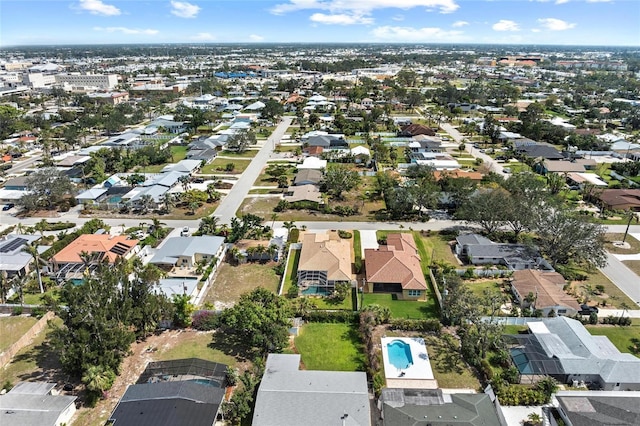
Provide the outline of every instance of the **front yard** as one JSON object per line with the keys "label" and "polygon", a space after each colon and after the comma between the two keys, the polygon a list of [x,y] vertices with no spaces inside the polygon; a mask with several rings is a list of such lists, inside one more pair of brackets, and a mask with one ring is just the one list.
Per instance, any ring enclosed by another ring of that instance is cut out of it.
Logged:
{"label": "front yard", "polygon": [[304,369],[309,370],[342,371],[364,371],[365,365],[364,349],[356,325],[345,324],[308,323],[300,329],[300,335],[294,339],[295,349],[301,356]]}

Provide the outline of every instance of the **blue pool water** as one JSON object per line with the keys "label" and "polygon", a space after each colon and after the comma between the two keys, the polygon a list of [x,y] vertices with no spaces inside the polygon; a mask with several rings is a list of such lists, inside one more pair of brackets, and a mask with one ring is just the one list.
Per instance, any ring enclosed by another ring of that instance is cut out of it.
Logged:
{"label": "blue pool water", "polygon": [[405,369],[412,365],[413,361],[410,345],[400,340],[395,340],[388,344],[387,345],[387,351],[389,362],[395,367],[400,370]]}
{"label": "blue pool water", "polygon": [[220,383],[216,382],[216,381],[204,379],[193,379],[189,381],[191,381],[200,384],[213,387],[220,388]]}

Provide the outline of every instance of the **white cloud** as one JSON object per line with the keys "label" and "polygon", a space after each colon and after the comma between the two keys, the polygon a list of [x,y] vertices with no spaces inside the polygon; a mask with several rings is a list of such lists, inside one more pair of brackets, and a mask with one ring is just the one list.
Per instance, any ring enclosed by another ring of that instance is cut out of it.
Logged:
{"label": "white cloud", "polygon": [[175,1],[171,1],[172,8],[171,13],[176,16],[182,18],[194,18],[197,16],[201,9],[199,6],[186,2]]}
{"label": "white cloud", "polygon": [[366,24],[371,24],[374,22],[372,18],[363,16],[343,14],[335,14],[329,15],[321,13],[315,13],[308,18],[314,22],[324,24],[343,25]]}
{"label": "white cloud", "polygon": [[411,27],[403,27],[384,26],[373,29],[372,34],[376,38],[388,41],[420,41],[424,42],[433,41],[463,41],[465,38],[462,31],[446,31],[440,28],[434,27],[415,28]]}
{"label": "white cloud", "polygon": [[78,5],[78,9],[88,12],[95,15],[112,16],[116,16],[121,14],[121,11],[115,6],[103,3],[101,0],[80,0]]}
{"label": "white cloud", "polygon": [[501,20],[494,24],[493,23],[492,29],[496,31],[520,31],[519,24],[513,21],[509,20]]}
{"label": "white cloud", "polygon": [[338,14],[348,12],[354,13],[360,15],[366,15],[377,9],[393,8],[406,10],[417,7],[423,7],[429,9],[435,9],[443,13],[451,13],[457,10],[459,7],[455,0],[347,0],[288,0],[288,2],[279,4],[270,9],[271,13],[279,15],[294,11],[307,10],[320,10],[329,11],[333,14]]}
{"label": "white cloud", "polygon": [[461,27],[468,25],[469,25],[469,22],[465,21],[457,21],[452,24],[452,27],[458,28]]}
{"label": "white cloud", "polygon": [[253,34],[249,35],[249,37],[251,41],[259,42],[264,40],[264,37],[259,35]]}
{"label": "white cloud", "polygon": [[210,33],[206,32],[202,32],[190,38],[195,41],[211,41],[216,39],[216,37]]}
{"label": "white cloud", "polygon": [[159,31],[154,29],[142,29],[122,27],[94,27],[93,29],[96,31],[102,31],[112,33],[119,32],[124,34],[133,35],[154,35],[159,33]]}
{"label": "white cloud", "polygon": [[569,23],[565,21],[559,19],[553,18],[545,18],[543,19],[538,19],[537,22],[544,28],[551,31],[562,31],[574,28],[577,25],[574,23]]}
{"label": "white cloud", "polygon": [[556,0],[555,4],[558,5],[567,3],[571,0]]}

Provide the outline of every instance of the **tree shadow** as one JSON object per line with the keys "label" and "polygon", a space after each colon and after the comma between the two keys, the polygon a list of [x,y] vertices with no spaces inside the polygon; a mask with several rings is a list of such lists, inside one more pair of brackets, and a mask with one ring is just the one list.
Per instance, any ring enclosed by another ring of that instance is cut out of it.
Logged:
{"label": "tree shadow", "polygon": [[221,330],[217,330],[213,335],[212,342],[207,345],[209,348],[219,350],[225,354],[234,357],[240,361],[253,360],[258,353],[256,349],[249,346],[244,342],[240,336],[234,333]]}
{"label": "tree shadow", "polygon": [[437,356],[431,358],[439,370],[444,373],[451,373],[462,374],[466,369],[466,367],[459,356],[459,350],[457,342],[455,339],[437,338],[430,341],[429,346],[435,350],[437,354]]}

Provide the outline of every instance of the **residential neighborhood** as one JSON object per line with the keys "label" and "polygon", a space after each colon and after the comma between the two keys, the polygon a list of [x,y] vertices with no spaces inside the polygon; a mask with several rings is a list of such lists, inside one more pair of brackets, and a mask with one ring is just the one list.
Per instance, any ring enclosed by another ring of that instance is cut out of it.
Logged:
{"label": "residential neighborhood", "polygon": [[0,425],[390,425],[640,425],[640,141],[640,64],[633,49],[483,46],[283,45],[164,45],[108,47],[31,50],[18,46],[0,50],[0,386]]}

